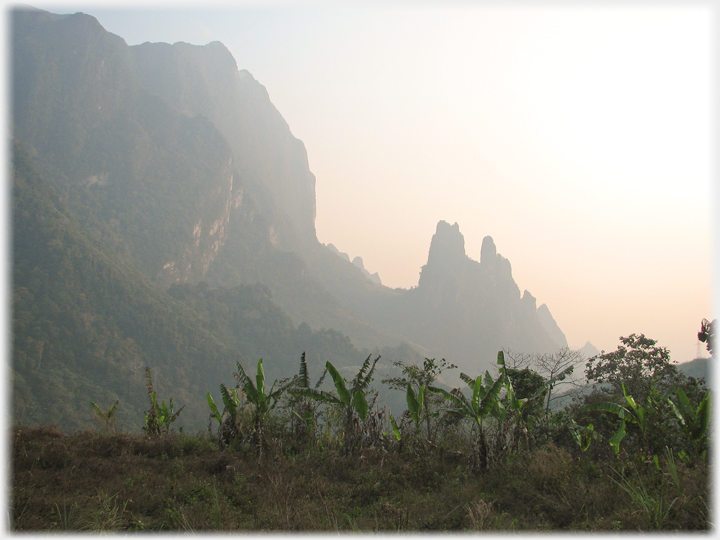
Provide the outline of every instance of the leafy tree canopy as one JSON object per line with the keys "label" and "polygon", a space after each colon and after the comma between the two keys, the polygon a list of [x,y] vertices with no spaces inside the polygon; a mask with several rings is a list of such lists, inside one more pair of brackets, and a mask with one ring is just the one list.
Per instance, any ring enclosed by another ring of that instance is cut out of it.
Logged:
{"label": "leafy tree canopy", "polygon": [[646,337],[642,334],[632,334],[626,337],[620,337],[621,344],[616,351],[608,353],[602,351],[600,355],[590,358],[586,365],[586,378],[589,383],[608,383],[612,385],[611,393],[618,393],[622,395],[622,383],[625,383],[630,394],[635,397],[647,395],[653,383],[657,388],[667,388],[677,380],[679,373],[676,367],[670,363],[670,353],[666,347],[658,347],[655,340]]}

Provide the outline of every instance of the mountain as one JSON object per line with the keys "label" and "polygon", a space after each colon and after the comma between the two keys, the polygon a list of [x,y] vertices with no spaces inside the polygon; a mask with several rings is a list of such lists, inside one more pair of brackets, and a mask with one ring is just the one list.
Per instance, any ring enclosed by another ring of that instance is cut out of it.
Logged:
{"label": "mountain", "polygon": [[[206,392],[217,393],[220,382],[230,383],[238,360],[251,372],[258,358],[264,358],[268,380],[287,377],[297,372],[301,352],[306,351],[310,371],[318,377],[329,359],[339,366],[356,366],[371,352],[357,349],[347,336],[330,329],[314,331],[306,324],[294,325],[288,315],[272,300],[271,291],[261,284],[212,289],[205,283],[172,285],[167,291],[82,231],[51,186],[33,167],[28,153],[17,143],[13,152],[13,365],[13,418],[23,423],[52,422],[70,431],[91,424],[90,399],[104,407],[119,398],[119,416],[128,430],[141,428],[142,412],[148,405],[144,384],[144,366],[150,366],[154,385],[163,400],[172,396],[178,406],[186,405],[178,424],[192,430],[205,429],[207,416]],[[420,360],[405,349],[384,349],[385,365],[397,358]]]}
{"label": "mountain", "polygon": [[[536,307],[536,299],[527,291],[522,294],[513,279],[510,262],[499,254],[491,237],[485,237],[482,244],[480,262],[470,259],[466,254],[463,236],[458,225],[440,221],[431,242],[427,262],[422,268],[418,286],[409,290],[398,290],[382,299],[376,297],[375,309],[369,309],[363,313],[371,322],[405,336],[431,356],[446,358],[470,374],[494,364],[498,351],[502,349],[540,353],[554,351],[567,345],[564,334],[560,331],[546,306]],[[554,331],[550,334],[546,325]]]}
{"label": "mountain", "polygon": [[329,250],[336,254],[341,258],[346,261],[351,262],[355,266],[358,267],[369,280],[374,283],[380,285],[382,284],[379,274],[376,272],[372,274],[365,269],[363,259],[359,256],[357,256],[351,261],[349,256],[347,253],[341,252],[331,243],[325,245]]}
{"label": "mountain", "polygon": [[707,387],[711,389],[714,388],[713,380],[714,378],[714,358],[697,358],[685,363],[676,364],[677,369],[688,377],[692,377],[697,379],[704,378]]}
{"label": "mountain", "polygon": [[392,372],[392,360],[443,356],[470,374],[489,368],[501,348],[546,353],[567,343],[545,304],[537,308],[535,298],[515,285],[509,261],[499,254],[491,237],[484,238],[480,262],[467,258],[459,225],[439,221],[417,288],[391,289],[366,270],[361,257],[342,256],[334,246],[321,244],[315,234],[315,179],[308,166],[307,153],[271,101],[265,88],[237,64],[225,45],[145,44],[130,47],[87,14],[57,15],[34,9],[11,10],[12,105],[14,208],[37,208],[13,214],[13,363],[17,419],[65,418],[53,404],[43,405],[43,386],[58,376],[65,395],[51,398],[69,404],[80,394],[105,403],[118,398],[136,413],[143,407],[143,388],[131,395],[128,387],[137,383],[139,366],[150,365],[160,390],[190,403],[183,414],[197,419],[204,414],[203,395],[227,380],[236,359],[250,369],[261,355],[271,378],[293,375],[299,355],[305,347],[314,372],[329,358],[348,374],[372,351],[383,351],[383,371]]}
{"label": "mountain", "polygon": [[583,354],[584,358],[588,359],[592,357],[600,355],[602,351],[598,350],[594,345],[592,345],[588,340],[585,345],[579,350]]}

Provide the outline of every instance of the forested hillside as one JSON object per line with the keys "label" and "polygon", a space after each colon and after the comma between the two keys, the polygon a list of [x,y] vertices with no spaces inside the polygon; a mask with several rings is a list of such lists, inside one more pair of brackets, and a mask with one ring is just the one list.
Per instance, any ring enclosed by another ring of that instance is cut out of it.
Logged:
{"label": "forested hillside", "polygon": [[[460,228],[440,221],[419,286],[410,290],[386,288],[315,238],[315,184],[303,143],[295,138],[263,86],[237,64],[224,45],[150,44],[129,47],[122,38],[106,32],[95,18],[83,14],[61,15],[25,8],[11,11],[12,38],[13,226],[13,386],[15,419],[25,422],[55,422],[69,430],[90,422],[89,401],[108,404],[118,400],[129,428],[142,422],[145,366],[150,366],[157,392],[187,406],[182,415],[188,426],[199,427],[208,418],[203,396],[231,378],[236,360],[250,370],[261,356],[271,377],[293,374],[303,350],[314,373],[331,358],[340,369],[352,370],[371,352],[382,352],[385,375],[393,374],[392,361],[444,357],[472,374],[490,366],[499,348],[545,353],[566,343],[545,305],[541,315],[530,293],[520,296],[507,260],[496,254],[477,263],[465,256]],[[455,243],[461,247],[454,257],[444,257],[444,246]]]}
{"label": "forested hillside", "polygon": [[204,397],[208,391],[216,393],[221,382],[231,382],[236,360],[250,366],[258,358],[265,357],[268,375],[281,377],[296,371],[300,353],[305,350],[313,370],[319,375],[325,362],[331,359],[341,365],[359,364],[365,351],[358,351],[347,337],[334,330],[313,331],[306,323],[298,326],[272,301],[269,289],[260,285],[210,290],[206,284],[173,286],[166,292],[127,263],[84,234],[68,214],[53,187],[34,170],[25,151],[18,145],[14,146],[13,191],[14,236],[13,241],[13,410],[15,420],[22,423],[50,422],[68,430],[91,425],[90,400],[108,405],[119,398],[119,417],[127,429],[140,428],[147,399],[144,382],[144,368],[149,365],[157,392],[186,407],[177,424],[196,430],[206,426],[207,408]]}

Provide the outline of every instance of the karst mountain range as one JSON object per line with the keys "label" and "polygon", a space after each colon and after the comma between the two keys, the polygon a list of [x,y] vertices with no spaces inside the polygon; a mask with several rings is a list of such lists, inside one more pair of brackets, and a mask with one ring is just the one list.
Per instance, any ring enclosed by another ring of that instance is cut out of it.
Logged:
{"label": "karst mountain range", "polygon": [[459,224],[439,221],[417,286],[408,290],[385,287],[362,263],[317,240],[315,184],[304,145],[293,134],[260,81],[238,66],[228,49],[218,41],[205,45],[151,43],[129,46],[88,14],[57,15],[32,8],[11,11],[12,172],[13,412],[21,421],[51,421],[70,429],[90,422],[89,400],[107,404],[119,399],[128,418],[142,419],[144,366],[150,366],[160,395],[188,405],[183,415],[191,427],[208,424],[204,394],[231,382],[236,360],[249,369],[262,357],[270,378],[295,375],[301,352],[306,351],[312,377],[318,378],[327,359],[351,372],[369,354],[383,354],[379,370],[391,373],[395,359],[445,358],[471,375],[491,367],[500,348],[542,354],[568,345],[547,307],[514,283],[510,262],[501,255],[490,236],[485,236],[479,262],[468,258]]}

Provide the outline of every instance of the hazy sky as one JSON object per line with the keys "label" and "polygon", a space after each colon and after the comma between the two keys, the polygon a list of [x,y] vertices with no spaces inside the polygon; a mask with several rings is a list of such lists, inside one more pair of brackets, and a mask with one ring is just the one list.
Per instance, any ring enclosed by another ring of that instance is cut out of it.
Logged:
{"label": "hazy sky", "polygon": [[87,12],[131,45],[148,41],[223,42],[233,53],[240,69],[247,69],[266,89],[295,136],[305,142],[311,171],[316,175],[318,239],[354,256],[361,255],[369,272],[378,272],[386,286],[408,288],[416,285],[438,220],[459,223],[469,257],[479,261],[482,238],[492,236],[499,252],[510,260],[516,283],[547,305],[573,348],[590,341],[600,349],[615,350],[620,336],[643,332],[671,350],[673,360],[686,361],[696,356],[696,337],[702,317],[713,318],[713,242],[716,172],[715,50],[718,46],[715,7],[709,2],[576,3],[395,3],[389,7],[368,3],[246,3],[232,10],[221,4],[157,4],[152,8],[46,2],[33,5],[58,13]]}

